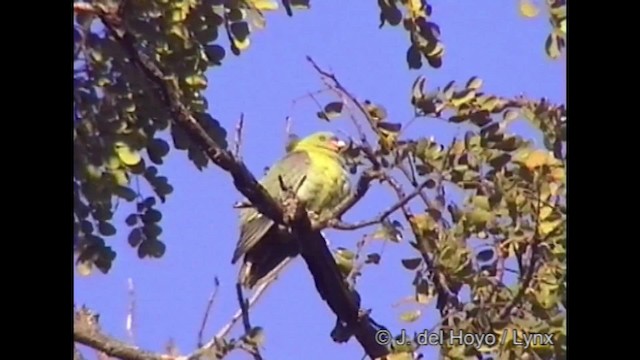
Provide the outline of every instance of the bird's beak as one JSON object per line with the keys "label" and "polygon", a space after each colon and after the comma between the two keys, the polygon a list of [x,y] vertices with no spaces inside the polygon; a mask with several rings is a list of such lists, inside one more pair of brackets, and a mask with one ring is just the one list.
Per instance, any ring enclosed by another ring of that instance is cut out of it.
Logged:
{"label": "bird's beak", "polygon": [[347,146],[347,145],[344,141],[340,140],[336,140],[338,141],[334,141],[334,143],[335,147],[339,150],[342,150],[346,148]]}

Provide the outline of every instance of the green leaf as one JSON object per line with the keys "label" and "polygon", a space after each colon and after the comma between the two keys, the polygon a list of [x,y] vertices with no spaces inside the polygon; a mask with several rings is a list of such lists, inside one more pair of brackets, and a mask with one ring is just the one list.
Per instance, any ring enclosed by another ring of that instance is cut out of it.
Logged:
{"label": "green leaf", "polygon": [[392,223],[388,221],[386,221],[373,233],[372,237],[373,239],[384,240],[388,240],[392,242],[399,243],[402,239],[402,234],[399,230],[399,224],[396,220]]}
{"label": "green leaf", "polygon": [[468,89],[477,90],[481,88],[483,83],[483,80],[478,77],[473,76],[475,77],[470,78],[466,85],[467,90]]}
{"label": "green leaf", "polygon": [[420,309],[414,309],[416,310],[411,310],[404,313],[400,316],[400,318],[403,322],[407,322],[410,323],[415,321],[420,318],[421,314],[422,314]]}
{"label": "green leaf", "polygon": [[116,142],[114,145],[116,153],[118,157],[122,163],[128,166],[133,166],[139,163],[142,159],[138,152],[130,148],[126,143],[122,142]]}
{"label": "green leaf", "polygon": [[552,33],[547,36],[545,44],[545,50],[548,57],[555,60],[555,59],[559,58],[561,54],[561,50],[563,46],[564,41],[556,35]]}

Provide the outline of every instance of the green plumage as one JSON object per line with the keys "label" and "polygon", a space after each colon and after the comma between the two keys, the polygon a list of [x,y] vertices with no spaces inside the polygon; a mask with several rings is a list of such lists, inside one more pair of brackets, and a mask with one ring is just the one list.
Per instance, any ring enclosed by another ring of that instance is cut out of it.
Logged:
{"label": "green plumage", "polygon": [[[318,132],[298,141],[282,159],[271,167],[260,183],[276,201],[282,200],[283,192],[279,178],[289,187],[300,186],[295,190],[298,197],[305,202],[308,210],[319,214],[325,209],[331,209],[341,202],[350,192],[349,175],[340,152],[344,144],[331,132]],[[299,251],[297,243],[286,229],[277,226],[269,219],[252,208],[240,209],[240,236],[232,260],[233,265],[244,255],[243,263],[240,270],[239,281],[248,289],[271,278],[287,258],[298,256]]]}

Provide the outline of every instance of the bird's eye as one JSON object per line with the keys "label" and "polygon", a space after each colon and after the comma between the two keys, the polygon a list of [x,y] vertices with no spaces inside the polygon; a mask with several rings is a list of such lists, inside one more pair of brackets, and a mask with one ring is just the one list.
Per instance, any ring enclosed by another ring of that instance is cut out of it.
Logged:
{"label": "bird's eye", "polygon": [[321,135],[319,137],[320,142],[321,141],[325,141],[327,140],[326,137],[327,136]]}

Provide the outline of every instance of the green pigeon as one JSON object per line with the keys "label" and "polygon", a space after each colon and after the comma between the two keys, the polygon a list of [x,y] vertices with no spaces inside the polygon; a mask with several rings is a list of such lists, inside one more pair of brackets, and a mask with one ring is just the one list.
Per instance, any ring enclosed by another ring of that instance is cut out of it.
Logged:
{"label": "green pigeon", "polygon": [[[332,132],[317,132],[290,144],[286,155],[269,169],[267,173],[259,182],[276,201],[281,201],[284,194],[279,177],[286,186],[296,192],[297,197],[305,203],[307,210],[319,215],[326,209],[332,209],[349,196],[351,189],[349,172],[342,153],[347,145]],[[270,219],[251,207],[240,208],[240,236],[231,262],[235,265],[242,256],[243,260],[239,274],[239,282],[246,288],[251,289],[267,281],[275,276],[286,260],[299,255],[299,248],[296,240],[285,227],[277,225]]]}

